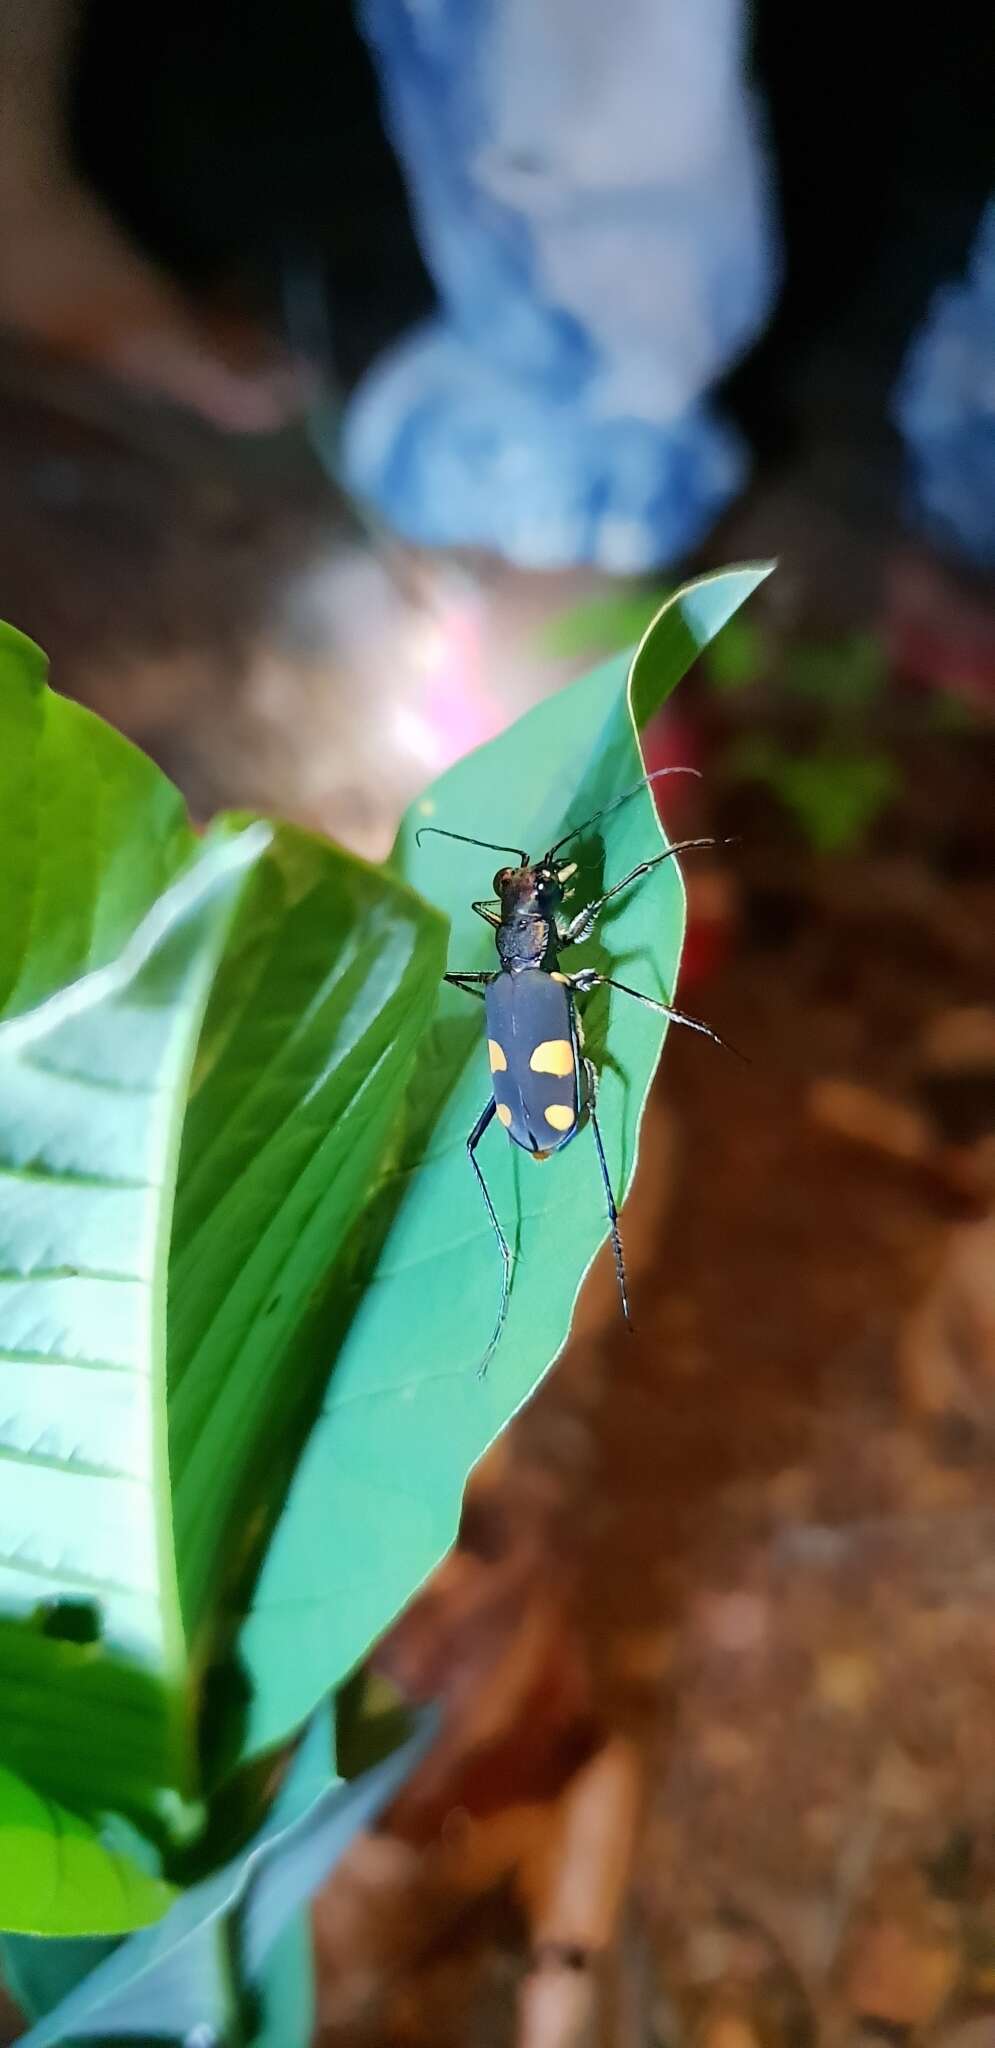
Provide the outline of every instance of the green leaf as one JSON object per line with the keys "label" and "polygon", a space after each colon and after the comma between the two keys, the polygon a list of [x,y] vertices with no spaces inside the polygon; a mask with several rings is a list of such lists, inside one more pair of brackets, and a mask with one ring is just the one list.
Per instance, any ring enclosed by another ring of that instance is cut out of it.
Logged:
{"label": "green leaf", "polygon": [[86,1899],[85,1923],[112,1934],[159,1919],[176,1894],[172,1888],[114,1841],[112,1830],[104,1832],[53,1800],[36,1792],[6,1769],[0,1768],[0,1926],[14,1933],[32,1934],[43,1928],[55,1935],[76,1933],[80,1923],[79,1900]]}
{"label": "green leaf", "polygon": [[[230,819],[198,841],[166,779],[123,740],[47,690],[38,651],[8,630],[0,640],[2,758],[17,822],[12,884],[0,916],[0,980],[8,995],[0,1030],[0,1740],[0,1839],[24,1828],[21,1782],[51,1802],[34,1809],[38,1869],[66,1829],[95,1844],[86,1871],[99,1860],[99,1814],[112,1807],[173,1841],[189,1830],[200,1788],[197,1721],[201,1680],[229,1625],[226,1604],[265,1544],[351,1304],[352,1248],[445,958],[445,921],[399,881],[298,830]],[[34,1892],[11,1924],[96,1934],[159,1909],[137,1886],[138,1905],[109,1904],[109,1875],[70,1883],[58,1860],[43,1916]]]}
{"label": "green leaf", "polygon": [[252,2033],[252,2048],[296,2048],[306,2048],[314,2033],[316,2012],[313,1959],[313,1942],[310,1907],[300,1907],[277,1938],[262,1970],[256,1991],[257,2013]]}
{"label": "green leaf", "polygon": [[4,834],[4,884],[0,904],[0,1013],[12,1014],[32,1007],[54,991],[113,959],[150,907],[190,857],[196,844],[180,794],[140,751],[87,710],[55,695],[46,687],[47,663],[39,648],[13,628],[0,621],[0,813]]}
{"label": "green leaf", "polygon": [[[0,1026],[0,1431],[0,1756],[15,1772],[84,1815],[104,1805],[138,1812],[167,1784],[184,1790],[189,1780],[189,1733],[184,1697],[186,1664],[172,1535],[166,1430],[165,1291],[171,1196],[186,1087],[209,982],[247,863],[258,858],[268,835],[259,829],[209,841],[147,913],[117,957]],[[56,1859],[60,1881],[49,1901],[52,1927],[77,1913],[76,1932],[103,1931],[107,1904],[75,1884]],[[0,1796],[0,1831],[17,1823]]]}
{"label": "green leaf", "polygon": [[77,1985],[88,1972],[113,1951],[117,1944],[117,1938],[41,1938],[13,1933],[0,1933],[0,1983],[26,2020],[38,2018],[48,2012]]}
{"label": "green leaf", "polygon": [[[350,1670],[452,1543],[468,1471],[538,1382],[564,1343],[580,1284],[607,1230],[605,1204],[590,1133],[539,1170],[493,1128],[481,1146],[481,1162],[517,1255],[509,1323],[485,1381],[476,1372],[493,1324],[499,1296],[499,1258],[466,1158],[465,1139],[490,1092],[480,1007],[455,990],[443,989],[409,1089],[404,1136],[368,1213],[368,1246],[356,1265],[356,1311],[340,1345],[328,1388],[239,1639],[253,1694],[245,1749],[265,1749],[301,1722],[323,1691]],[[452,967],[478,970],[494,963],[492,933],[470,912],[470,898],[487,895],[498,856],[432,837],[416,849],[415,828],[430,822],[541,852],[567,828],[637,783],[644,770],[636,735],[700,651],[769,571],[747,568],[699,580],[674,596],[640,645],[627,689],[627,661],[618,658],[542,703],[504,734],[451,769],[406,816],[393,857],[395,868],[450,914]],[[602,1068],[601,1114],[610,1169],[619,1198],[633,1179],[642,1110],[665,1035],[660,1017],[603,990],[585,1006],[589,1048]],[[597,958],[651,996],[674,992],[683,934],[684,897],[676,865],[666,863],[645,885],[626,894],[575,963]],[[591,899],[603,871],[612,880],[664,845],[651,793],[645,791],[583,838],[575,903]]]}
{"label": "green leaf", "polygon": [[394,878],[304,833],[281,825],[242,900],[207,1008],[183,1131],[170,1259],[169,1416],[177,1551],[184,1620],[195,1645],[210,1641],[219,1602],[237,1590],[266,1538],[356,1300],[351,1237],[365,1210],[436,995],[445,949],[445,922]]}
{"label": "green leaf", "polygon": [[[245,1851],[181,1897],[158,1924],[135,1933],[95,1967],[24,2038],[21,2048],[52,2048],[69,2040],[147,2036],[185,2039],[198,2028],[211,2029],[226,2039],[242,2039],[248,2027],[244,2007],[258,1993],[265,2015],[268,1967],[277,1960],[287,1969],[288,1950],[276,1959],[275,1949],[286,1929],[298,1921],[296,1955],[298,1967],[306,1961],[300,1942],[299,1918],[304,1902],[313,1895],[360,1829],[369,1826],[418,1764],[435,1730],[431,1714],[404,1746],[351,1785],[335,1777],[330,1712],[326,1705],[316,1714],[264,1827]],[[307,1986],[298,1978],[289,1984],[298,2010],[306,2010]],[[290,2030],[270,2036],[292,2048],[297,2038]]]}

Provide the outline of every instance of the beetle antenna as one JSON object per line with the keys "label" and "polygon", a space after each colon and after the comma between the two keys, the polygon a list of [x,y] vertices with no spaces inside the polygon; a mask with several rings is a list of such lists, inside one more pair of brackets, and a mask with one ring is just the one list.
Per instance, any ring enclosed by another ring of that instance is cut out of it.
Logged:
{"label": "beetle antenna", "polygon": [[547,862],[572,838],[583,832],[602,818],[626,803],[650,784],[668,775],[677,773],[693,775],[700,780],[699,771],[691,767],[675,765],[661,768],[652,772],[643,778],[641,782],[603,807],[584,822],[570,829],[549,851],[545,857]]}
{"label": "beetle antenna", "polygon": [[423,835],[430,833],[477,846],[488,850],[514,853],[522,866],[528,866],[528,854],[520,849],[487,841],[442,828],[423,826],[417,830],[415,835],[416,845],[420,846]]}

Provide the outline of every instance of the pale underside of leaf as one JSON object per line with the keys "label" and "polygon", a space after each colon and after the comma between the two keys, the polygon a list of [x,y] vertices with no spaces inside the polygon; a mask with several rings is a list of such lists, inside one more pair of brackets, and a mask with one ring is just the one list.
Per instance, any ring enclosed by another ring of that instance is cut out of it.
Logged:
{"label": "pale underside of leaf", "polygon": [[[170,1521],[166,1439],[165,1278],[177,1154],[187,1078],[216,961],[247,866],[261,855],[268,834],[216,838],[153,906],[117,958],[0,1026],[0,1751],[6,1762],[57,1793],[128,1806],[185,1777],[182,1689],[185,1661]],[[85,1646],[37,1626],[65,1605],[92,1618]],[[83,1773],[78,1749],[83,1732],[93,1740]]]}

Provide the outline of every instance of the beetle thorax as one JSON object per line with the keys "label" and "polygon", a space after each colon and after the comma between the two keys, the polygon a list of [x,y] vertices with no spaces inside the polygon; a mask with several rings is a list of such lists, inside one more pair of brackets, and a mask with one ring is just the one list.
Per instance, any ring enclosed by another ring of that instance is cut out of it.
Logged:
{"label": "beetle thorax", "polygon": [[497,950],[503,968],[512,971],[542,966],[549,949],[551,933],[549,920],[535,911],[518,911],[503,921],[496,935]]}

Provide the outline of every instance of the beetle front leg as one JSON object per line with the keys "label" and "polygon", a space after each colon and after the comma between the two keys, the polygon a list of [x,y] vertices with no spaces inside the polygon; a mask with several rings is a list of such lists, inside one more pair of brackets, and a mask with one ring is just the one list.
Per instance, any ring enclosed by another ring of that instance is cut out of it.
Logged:
{"label": "beetle front leg", "polygon": [[721,842],[709,837],[677,842],[655,857],[640,863],[594,902],[578,912],[559,934],[560,946],[567,946],[584,942],[591,934],[597,920],[607,903],[636,880],[650,872],[675,855],[690,850],[712,848]]}
{"label": "beetle front leg", "polygon": [[495,908],[498,899],[480,899],[472,902],[471,907],[472,911],[485,921],[492,928],[496,930],[500,928],[501,919]]}

